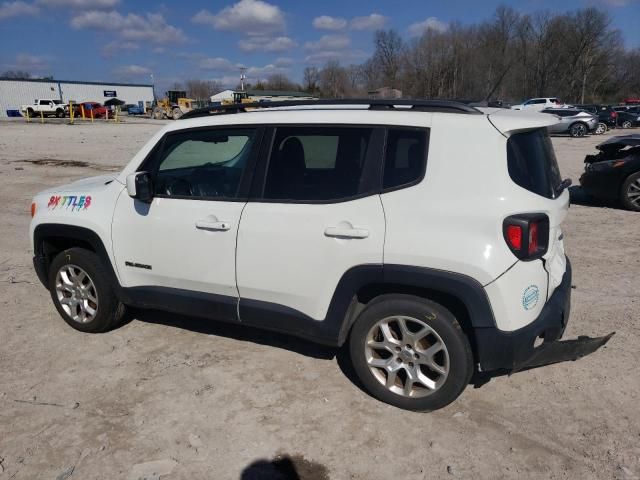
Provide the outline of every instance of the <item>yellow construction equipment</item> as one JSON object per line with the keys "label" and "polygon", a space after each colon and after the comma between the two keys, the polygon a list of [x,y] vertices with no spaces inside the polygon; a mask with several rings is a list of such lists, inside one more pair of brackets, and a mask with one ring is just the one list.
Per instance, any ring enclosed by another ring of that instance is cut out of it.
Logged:
{"label": "yellow construction equipment", "polygon": [[153,110],[153,118],[158,119],[162,119],[167,118],[177,120],[184,114],[192,110],[194,99],[188,98],[187,99],[185,91],[170,90],[166,92],[165,98],[158,100]]}

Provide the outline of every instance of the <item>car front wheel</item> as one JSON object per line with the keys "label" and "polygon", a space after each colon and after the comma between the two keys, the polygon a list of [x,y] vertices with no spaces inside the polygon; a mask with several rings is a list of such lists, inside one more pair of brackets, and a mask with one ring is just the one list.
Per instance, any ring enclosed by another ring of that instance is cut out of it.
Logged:
{"label": "car front wheel", "polygon": [[70,248],[58,254],[53,260],[49,268],[49,290],[56,308],[65,321],[76,330],[93,333],[104,332],[116,326],[124,316],[125,308],[118,300],[109,281],[110,276],[99,258],[94,252],[80,248]]}
{"label": "car front wheel", "polygon": [[622,202],[627,209],[634,211],[640,211],[640,172],[636,172],[628,177],[624,182],[621,191],[621,198]]}
{"label": "car front wheel", "polygon": [[368,391],[379,400],[404,409],[419,411],[431,411],[444,407],[456,399],[466,387],[473,372],[473,358],[469,342],[453,314],[441,305],[431,301],[408,295],[382,295],[368,304],[357,319],[351,331],[349,342],[351,360],[356,374]]}

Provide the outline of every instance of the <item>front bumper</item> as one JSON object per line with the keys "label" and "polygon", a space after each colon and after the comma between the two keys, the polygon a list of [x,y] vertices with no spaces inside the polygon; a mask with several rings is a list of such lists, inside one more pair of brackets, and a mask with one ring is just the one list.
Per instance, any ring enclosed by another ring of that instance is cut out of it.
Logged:
{"label": "front bumper", "polygon": [[36,254],[33,258],[34,269],[38,278],[43,285],[48,289],[49,288],[48,281],[48,264],[47,259],[44,255],[40,255]]}
{"label": "front bumper", "polygon": [[587,194],[598,199],[605,200],[617,200],[619,196],[620,185],[622,180],[621,172],[613,168],[593,170],[586,170],[580,177],[579,182],[582,189]]}
{"label": "front bumper", "polygon": [[[537,319],[528,325],[518,330],[506,332],[494,327],[475,329],[475,336],[478,360],[481,371],[509,370],[517,370],[525,365],[545,347],[561,338],[565,330],[570,313],[571,284],[572,274],[571,265],[567,257],[567,266],[561,283],[555,290],[543,308]],[[535,348],[534,344],[538,338],[543,339],[542,343]]]}

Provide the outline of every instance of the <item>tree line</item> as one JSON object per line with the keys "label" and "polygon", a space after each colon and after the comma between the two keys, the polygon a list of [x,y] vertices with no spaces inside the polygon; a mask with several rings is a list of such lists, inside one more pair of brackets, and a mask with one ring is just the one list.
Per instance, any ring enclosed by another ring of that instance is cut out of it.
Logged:
{"label": "tree line", "polygon": [[426,29],[420,37],[405,41],[395,30],[381,30],[374,33],[374,53],[363,64],[342,65],[337,61],[330,61],[321,67],[310,66],[304,69],[302,84],[298,84],[281,75],[268,78],[264,88],[284,87],[304,91],[324,97],[366,96],[369,92],[381,87],[400,89],[405,98],[446,98],[478,101],[489,100],[517,101],[531,97],[556,96],[570,103],[619,102],[626,97],[640,97],[640,49],[625,49],[621,32],[613,26],[610,15],[596,8],[585,8],[565,13],[538,12],[531,14],[522,14],[509,7],[499,6],[489,20],[470,25],[452,22],[446,28]]}

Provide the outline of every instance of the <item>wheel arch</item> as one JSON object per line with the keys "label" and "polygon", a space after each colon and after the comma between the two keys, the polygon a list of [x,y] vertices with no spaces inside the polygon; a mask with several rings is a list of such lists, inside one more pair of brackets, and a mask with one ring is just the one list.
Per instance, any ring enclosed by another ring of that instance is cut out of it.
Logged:
{"label": "wheel arch", "polygon": [[69,248],[77,247],[86,249],[96,253],[112,276],[115,286],[119,288],[119,283],[103,241],[95,231],[84,227],[62,224],[40,224],[34,228],[34,264],[40,281],[48,288],[48,281],[49,267],[54,257],[59,253]]}
{"label": "wheel arch", "polygon": [[[487,296],[482,285],[473,278],[456,273],[422,267],[415,267],[400,265],[384,265],[380,276],[358,284],[350,294],[350,302],[345,310],[338,338],[338,344],[341,345],[345,342],[349,332],[358,315],[367,304],[384,295],[395,294],[403,294],[431,300],[441,304],[452,312],[469,338],[475,353],[474,328],[495,327],[495,319]],[[337,296],[347,297],[346,292],[341,294],[337,289],[332,306]]]}

